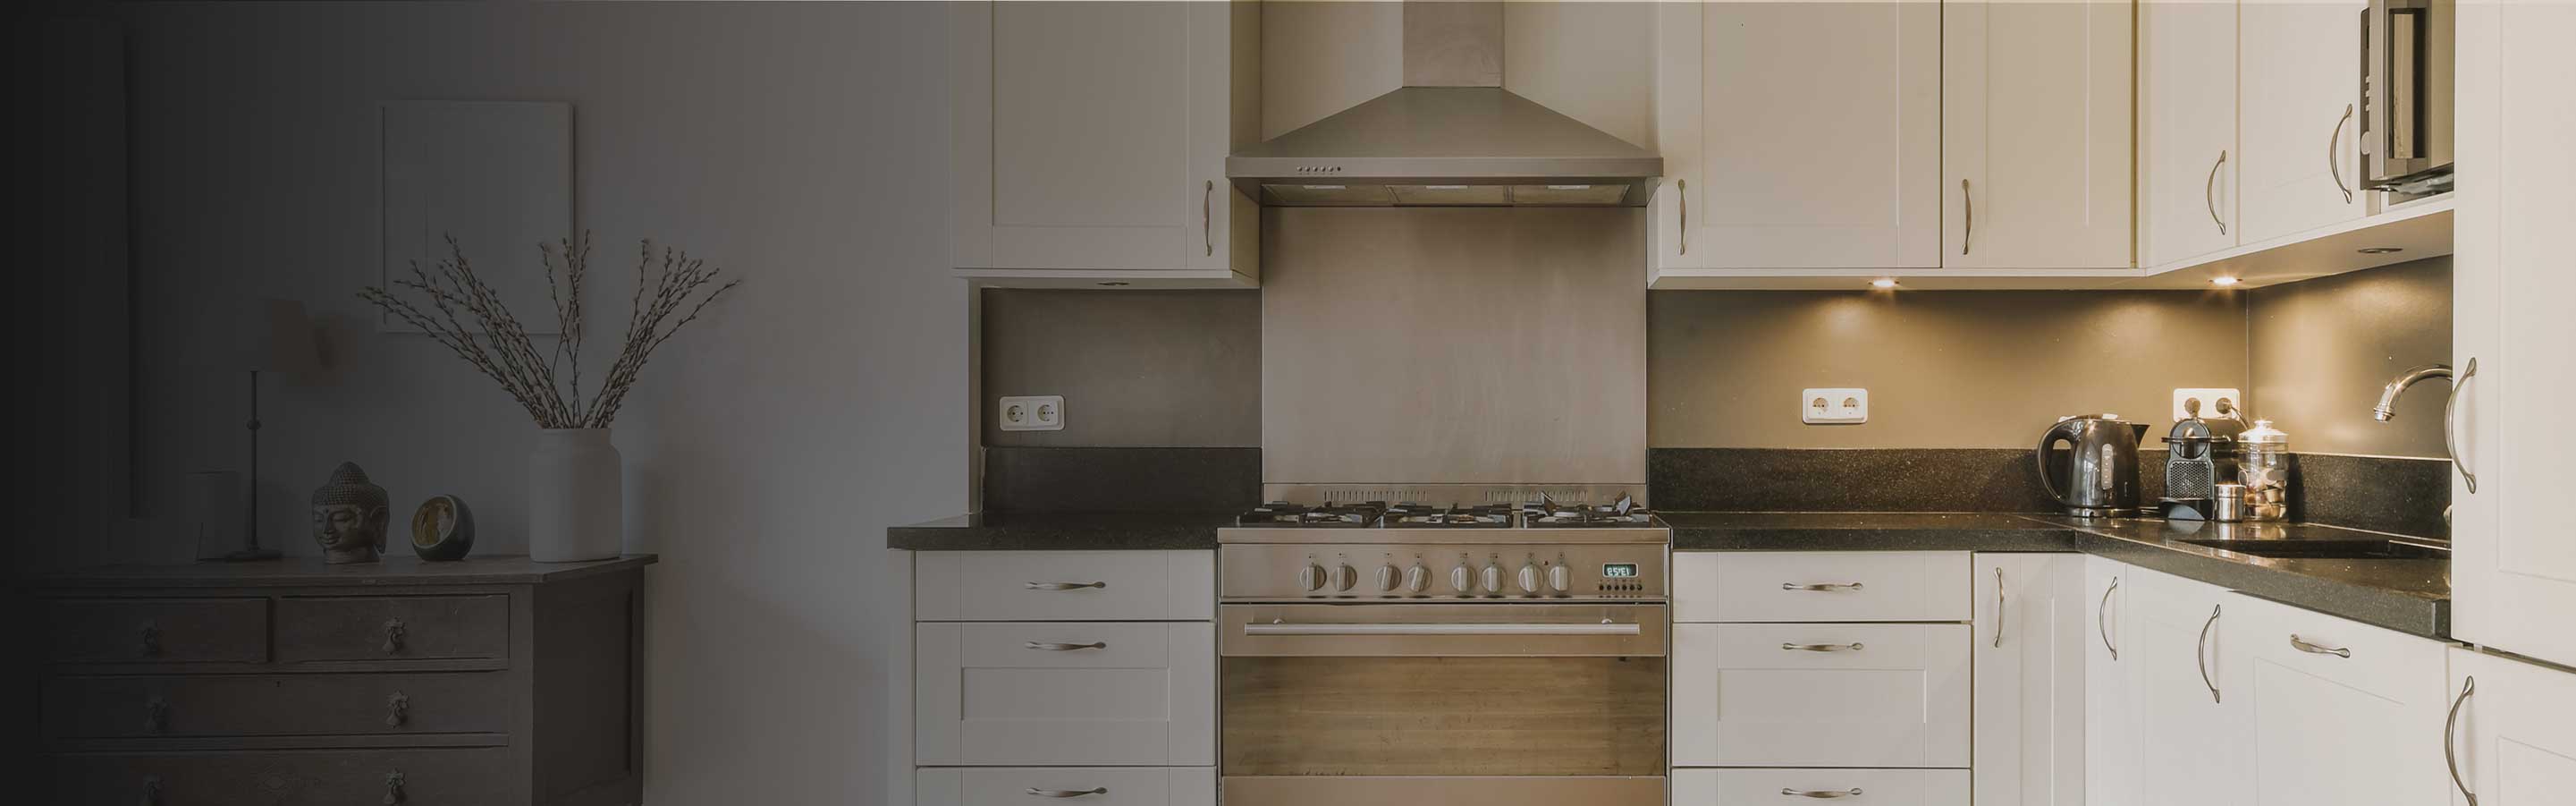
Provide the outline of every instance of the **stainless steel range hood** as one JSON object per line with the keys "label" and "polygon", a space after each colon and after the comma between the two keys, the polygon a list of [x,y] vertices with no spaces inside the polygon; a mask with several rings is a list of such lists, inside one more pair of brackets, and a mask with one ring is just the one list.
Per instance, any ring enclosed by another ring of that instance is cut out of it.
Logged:
{"label": "stainless steel range hood", "polygon": [[1228,176],[1248,196],[1271,206],[1644,206],[1663,170],[1662,157],[1501,88],[1502,3],[1407,0],[1404,5],[1404,87],[1229,156]]}

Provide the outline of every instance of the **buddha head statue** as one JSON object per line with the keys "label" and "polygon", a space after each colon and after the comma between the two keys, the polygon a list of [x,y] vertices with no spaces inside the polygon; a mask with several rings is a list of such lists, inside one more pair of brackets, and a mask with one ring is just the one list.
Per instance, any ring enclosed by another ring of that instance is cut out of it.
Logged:
{"label": "buddha head statue", "polygon": [[389,497],[384,489],[370,482],[364,470],[354,463],[344,462],[335,469],[326,484],[315,491],[311,499],[314,536],[323,549],[326,562],[336,564],[377,561],[385,546],[389,522]]}

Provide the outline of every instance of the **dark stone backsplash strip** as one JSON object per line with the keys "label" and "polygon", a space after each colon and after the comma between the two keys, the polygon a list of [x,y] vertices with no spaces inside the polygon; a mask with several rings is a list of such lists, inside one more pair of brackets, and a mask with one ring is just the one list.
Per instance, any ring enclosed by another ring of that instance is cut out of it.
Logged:
{"label": "dark stone backsplash strip", "polygon": [[2293,453],[2290,513],[2293,520],[2423,537],[2448,539],[2449,529],[2441,516],[2451,500],[2451,465],[2440,460]]}
{"label": "dark stone backsplash strip", "polygon": [[[1974,512],[2049,513],[2061,508],[2042,488],[2030,449],[1838,449],[1654,448],[1649,451],[1648,484],[1653,507],[1667,511],[1802,512]],[[2163,490],[2163,452],[2141,451],[2142,505],[2150,507]]]}
{"label": "dark stone backsplash strip", "polygon": [[986,447],[983,507],[997,512],[1139,512],[1240,511],[1260,504],[1261,456],[1259,448],[1137,447]]}

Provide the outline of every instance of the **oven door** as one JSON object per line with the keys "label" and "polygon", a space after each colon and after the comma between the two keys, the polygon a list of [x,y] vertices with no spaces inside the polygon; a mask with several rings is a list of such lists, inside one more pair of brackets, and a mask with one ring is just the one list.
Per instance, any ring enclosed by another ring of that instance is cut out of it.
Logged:
{"label": "oven door", "polygon": [[1465,604],[1229,604],[1220,613],[1223,800],[1229,805],[1419,806],[1425,803],[1474,803],[1484,806],[1582,803],[1609,806],[1658,806],[1665,801],[1668,612],[1662,604],[1469,603]]}

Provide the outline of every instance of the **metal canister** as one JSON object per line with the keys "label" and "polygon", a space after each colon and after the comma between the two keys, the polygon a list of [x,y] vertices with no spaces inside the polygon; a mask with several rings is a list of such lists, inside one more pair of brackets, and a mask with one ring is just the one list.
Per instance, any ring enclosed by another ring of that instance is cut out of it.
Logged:
{"label": "metal canister", "polygon": [[2287,490],[2290,476],[2289,436],[2273,426],[2270,420],[2256,420],[2253,426],[2237,436],[2241,483],[2245,486],[2243,521],[2285,521],[2287,514]]}
{"label": "metal canister", "polygon": [[2246,519],[2247,509],[2247,489],[2245,485],[2236,483],[2222,483],[2216,485],[2211,507],[2211,520],[2222,522],[2238,522]]}

